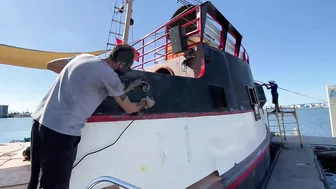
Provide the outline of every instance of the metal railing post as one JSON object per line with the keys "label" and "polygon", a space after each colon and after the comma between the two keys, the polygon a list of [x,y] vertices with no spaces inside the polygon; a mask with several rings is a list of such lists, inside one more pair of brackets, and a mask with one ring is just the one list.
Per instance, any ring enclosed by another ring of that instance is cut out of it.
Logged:
{"label": "metal railing post", "polygon": [[93,187],[102,182],[107,182],[115,184],[122,187],[126,189],[142,189],[138,187],[121,180],[113,177],[107,176],[102,176],[97,178],[93,180],[92,180],[86,188],[87,189],[93,189]]}

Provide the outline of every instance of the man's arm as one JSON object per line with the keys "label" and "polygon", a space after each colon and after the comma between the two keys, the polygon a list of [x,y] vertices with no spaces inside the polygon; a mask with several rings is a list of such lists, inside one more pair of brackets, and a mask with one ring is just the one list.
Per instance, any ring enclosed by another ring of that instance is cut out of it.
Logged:
{"label": "man's arm", "polygon": [[[131,102],[123,89],[124,88],[117,74],[112,71],[111,68],[105,67],[99,72],[101,79],[103,85],[107,91],[109,96],[113,97],[115,99],[119,106],[120,106],[129,114],[137,112],[144,108],[149,108],[153,106],[155,102],[151,99],[147,98],[143,98],[140,102]],[[101,67],[105,64],[100,64]]]}
{"label": "man's arm", "polygon": [[138,112],[142,109],[147,106],[147,102],[146,101],[142,101],[133,103],[131,102],[126,94],[122,94],[124,95],[114,97],[114,98],[119,105],[120,106],[129,114],[133,113]]}
{"label": "man's arm", "polygon": [[60,73],[62,70],[74,57],[69,57],[65,58],[61,58],[53,60],[47,63],[47,69],[55,72],[56,73]]}
{"label": "man's arm", "polygon": [[268,90],[272,88],[266,84],[263,84]]}

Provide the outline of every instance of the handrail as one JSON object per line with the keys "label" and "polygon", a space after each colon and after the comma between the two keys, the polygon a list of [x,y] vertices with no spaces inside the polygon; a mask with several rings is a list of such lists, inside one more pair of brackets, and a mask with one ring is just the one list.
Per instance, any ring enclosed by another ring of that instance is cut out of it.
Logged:
{"label": "handrail", "polygon": [[103,182],[107,182],[115,184],[122,187],[126,189],[142,189],[138,187],[121,180],[110,176],[102,176],[97,178],[93,180],[92,180],[86,188],[87,189],[93,189],[93,187],[97,185],[99,183]]}
{"label": "handrail", "polygon": [[[204,3],[204,4],[189,8],[173,18],[153,31],[132,44],[133,48],[139,52],[139,61],[131,67],[144,69],[145,65],[148,66],[160,63],[175,57],[180,56],[180,54],[176,55],[172,55],[172,50],[171,43],[169,39],[169,26],[177,21],[184,18],[186,22],[180,25],[185,28],[195,24],[196,28],[193,30],[188,32],[186,36],[197,40],[197,36],[201,41],[199,41],[195,44],[201,43],[205,39],[213,45],[241,59],[249,64],[249,56],[246,50],[241,43],[241,37],[236,38],[234,34],[241,35],[236,33],[232,32],[232,28],[227,30],[227,36],[223,37],[224,24],[228,21],[223,21],[224,17],[220,22],[217,18],[219,13],[215,11],[207,12],[205,18],[201,18],[203,14],[195,14],[199,16],[188,21],[185,17],[196,12],[201,11],[202,6],[212,6],[211,3]],[[204,26],[203,34],[200,34],[201,26],[200,22],[206,22]],[[195,46],[188,41],[188,47]],[[231,37],[237,41],[233,41],[230,37]]]}
{"label": "handrail", "polygon": [[169,21],[165,24],[164,24],[152,32],[148,34],[132,45],[135,45],[146,38],[154,34],[160,30],[161,29],[165,28],[165,26],[166,26],[185,16],[186,15],[187,15],[199,8],[199,6],[195,6],[195,7],[187,11],[182,14],[175,17]]}
{"label": "handrail", "polygon": [[[132,45],[140,54],[139,59],[140,59],[139,63],[134,65],[132,69],[141,67],[143,69],[144,65],[151,63],[157,64],[157,60],[163,61],[167,59],[166,56],[172,53],[167,50],[171,43],[167,41],[169,34],[167,29],[166,26],[170,24],[179,19],[180,19],[181,16],[185,16],[186,14],[190,14],[191,12],[196,11],[197,7],[195,7],[174,18],[164,25],[163,25],[154,31],[142,38]],[[200,18],[196,18],[182,25],[182,27],[187,27],[198,22]],[[199,32],[199,28],[198,28],[193,31],[188,32],[186,35],[189,36],[193,35]],[[163,55],[157,56],[156,56],[159,51],[164,51]],[[155,34],[163,32],[161,33],[164,33],[158,36]],[[155,35],[155,39],[148,38]],[[145,42],[146,39],[150,39],[151,40]]]}

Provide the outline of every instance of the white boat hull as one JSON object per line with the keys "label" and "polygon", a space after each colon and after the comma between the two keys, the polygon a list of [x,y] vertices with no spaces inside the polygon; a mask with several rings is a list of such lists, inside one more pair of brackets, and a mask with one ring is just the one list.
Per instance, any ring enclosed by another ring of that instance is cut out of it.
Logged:
{"label": "white boat hull", "polygon": [[[250,155],[265,139],[267,132],[263,119],[255,121],[254,112],[241,112],[236,114],[232,114],[209,116],[174,118],[143,120],[135,120],[132,124],[121,137],[116,144],[104,150],[86,157],[73,169],[71,180],[71,189],[80,189],[85,188],[90,181],[100,176],[112,176],[120,179],[142,188],[150,189],[165,188],[185,188],[200,180],[216,170],[222,175],[223,174]],[[77,156],[76,163],[86,154],[99,149],[113,143],[124,129],[132,120],[127,121],[101,122],[91,122],[86,125],[82,132],[82,139],[79,145]]]}

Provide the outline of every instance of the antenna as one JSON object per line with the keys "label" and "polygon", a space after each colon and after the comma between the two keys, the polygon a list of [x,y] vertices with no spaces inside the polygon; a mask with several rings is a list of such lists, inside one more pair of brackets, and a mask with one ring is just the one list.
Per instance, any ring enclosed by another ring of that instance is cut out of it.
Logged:
{"label": "antenna", "polygon": [[127,11],[125,21],[123,37],[123,43],[128,43],[129,31],[131,22],[132,8],[133,4],[133,0],[128,0]]}

